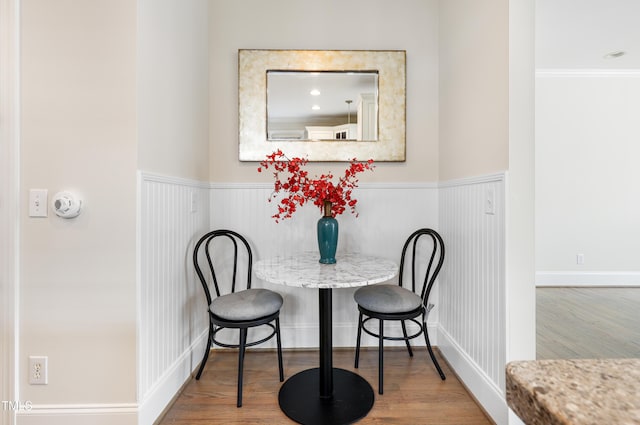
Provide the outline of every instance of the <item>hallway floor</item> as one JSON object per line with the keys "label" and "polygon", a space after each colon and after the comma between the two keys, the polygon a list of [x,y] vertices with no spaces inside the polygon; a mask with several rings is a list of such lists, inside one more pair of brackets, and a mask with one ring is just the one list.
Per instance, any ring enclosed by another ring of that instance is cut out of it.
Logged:
{"label": "hallway floor", "polygon": [[536,289],[537,307],[537,359],[615,358],[640,358],[640,288],[632,287],[581,288],[571,287],[541,287]]}

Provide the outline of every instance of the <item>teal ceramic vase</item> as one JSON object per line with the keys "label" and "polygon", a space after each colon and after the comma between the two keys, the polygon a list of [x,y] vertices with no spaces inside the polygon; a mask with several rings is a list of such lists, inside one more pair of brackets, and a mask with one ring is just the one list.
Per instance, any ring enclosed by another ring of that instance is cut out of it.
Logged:
{"label": "teal ceramic vase", "polygon": [[332,216],[331,209],[331,203],[325,200],[324,205],[324,215],[319,220],[317,224],[317,236],[320,255],[320,259],[319,262],[323,264],[332,264],[336,263],[335,254],[336,254],[338,238],[338,221]]}

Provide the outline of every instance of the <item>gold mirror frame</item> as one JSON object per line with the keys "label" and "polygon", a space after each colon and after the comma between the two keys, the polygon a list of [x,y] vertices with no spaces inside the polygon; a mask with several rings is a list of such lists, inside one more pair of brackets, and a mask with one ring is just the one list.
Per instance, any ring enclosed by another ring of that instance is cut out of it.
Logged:
{"label": "gold mirror frame", "polygon": [[[372,159],[376,161],[405,161],[406,73],[406,51],[345,51],[297,50],[260,50],[240,49],[238,53],[239,87],[239,161],[260,161],[275,150],[280,149],[289,157],[299,157],[306,158],[310,161],[348,161],[354,158],[361,160]],[[266,74],[268,70],[329,71],[378,71],[378,141],[267,141]]]}

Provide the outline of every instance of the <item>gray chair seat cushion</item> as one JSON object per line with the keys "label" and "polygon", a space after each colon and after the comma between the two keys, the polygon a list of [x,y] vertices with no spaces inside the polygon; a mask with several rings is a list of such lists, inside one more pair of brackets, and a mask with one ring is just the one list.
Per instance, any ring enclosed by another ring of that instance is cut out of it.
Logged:
{"label": "gray chair seat cushion", "polygon": [[273,291],[265,289],[253,288],[217,297],[213,300],[210,306],[210,311],[215,315],[226,320],[241,321],[252,320],[271,315],[279,311],[283,303],[283,299],[281,295]]}
{"label": "gray chair seat cushion", "polygon": [[420,307],[422,303],[421,298],[415,293],[396,284],[378,284],[359,288],[354,294],[354,298],[357,304],[368,310],[381,313],[400,313],[412,311]]}

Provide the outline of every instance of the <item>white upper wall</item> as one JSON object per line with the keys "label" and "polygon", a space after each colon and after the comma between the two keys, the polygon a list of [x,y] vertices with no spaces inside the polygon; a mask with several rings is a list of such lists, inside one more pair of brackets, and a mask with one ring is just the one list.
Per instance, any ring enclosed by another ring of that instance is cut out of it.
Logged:
{"label": "white upper wall", "polygon": [[[137,170],[207,181],[209,177],[208,50],[208,1],[152,0],[95,0],[87,3],[64,0],[22,0],[21,5],[21,179],[22,215],[20,219],[20,400],[29,400],[34,404],[112,404],[136,402],[136,253]],[[47,188],[50,197],[59,190],[74,190],[83,200],[82,212],[76,219],[64,220],[50,212],[47,218],[27,218],[27,200],[29,188]],[[44,355],[49,357],[49,385],[43,386],[28,385],[26,363],[28,355]]]}
{"label": "white upper wall", "polygon": [[138,0],[137,38],[138,49],[138,168],[143,171],[207,181],[209,177],[209,122],[208,105],[209,101],[208,42],[208,0],[192,0],[186,3],[179,0]]}
{"label": "white upper wall", "polygon": [[[22,0],[21,5],[21,119],[20,316],[20,400],[29,400],[34,404],[135,403],[136,312],[136,122],[136,5],[128,0],[98,0],[87,2],[60,0]],[[50,208],[48,218],[27,218],[27,201],[29,188],[49,189],[49,201],[56,191],[73,190],[83,199],[82,212],[77,218],[66,220],[55,216]],[[49,384],[45,386],[28,385],[26,364],[29,355],[48,355]]]}
{"label": "white upper wall", "polygon": [[[217,182],[240,182],[271,181],[268,175],[256,173],[256,163],[238,161],[238,80],[237,49],[264,49],[407,50],[407,93],[406,144],[407,160],[403,163],[378,163],[376,171],[362,177],[362,181],[405,182],[418,181],[436,181],[438,176],[438,33],[437,0],[404,0],[400,3],[381,0],[367,0],[307,2],[296,0],[246,0],[240,1],[212,0],[210,4],[211,27],[210,38],[211,101],[210,106],[211,141],[210,158],[211,180]],[[328,164],[311,164],[310,173],[327,172]]]}
{"label": "white upper wall", "polygon": [[440,53],[439,57],[440,65],[439,145],[440,159],[439,180],[448,180],[508,170],[509,116],[509,21],[507,1],[454,0],[440,2]]}
{"label": "white upper wall", "polygon": [[[640,156],[640,127],[637,122],[640,109],[640,72],[615,74],[573,73],[561,72],[538,75],[536,82],[536,230],[537,237],[536,268],[540,271],[572,271],[577,272],[600,271],[640,271],[640,168],[637,163]],[[584,254],[584,265],[577,265],[577,254]]]}

